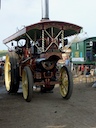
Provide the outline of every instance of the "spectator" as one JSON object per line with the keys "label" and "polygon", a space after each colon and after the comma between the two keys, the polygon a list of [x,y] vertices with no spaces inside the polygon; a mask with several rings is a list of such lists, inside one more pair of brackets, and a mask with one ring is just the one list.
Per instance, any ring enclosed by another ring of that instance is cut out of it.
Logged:
{"label": "spectator", "polygon": [[84,73],[85,68],[83,64],[81,66],[82,76]]}
{"label": "spectator", "polygon": [[90,67],[91,66],[87,67],[87,70],[86,75],[90,75]]}
{"label": "spectator", "polygon": [[68,55],[66,55],[65,61],[65,65],[68,66],[70,66],[70,60]]}

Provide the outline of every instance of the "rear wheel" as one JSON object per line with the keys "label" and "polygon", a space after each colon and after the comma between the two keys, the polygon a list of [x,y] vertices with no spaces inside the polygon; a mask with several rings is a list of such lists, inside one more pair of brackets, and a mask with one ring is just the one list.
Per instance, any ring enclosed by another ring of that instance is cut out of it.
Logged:
{"label": "rear wheel", "polygon": [[32,98],[33,88],[33,76],[31,71],[29,67],[27,66],[25,67],[24,68],[22,74],[22,83],[23,95],[24,99],[28,102],[30,102]]}
{"label": "rear wheel", "polygon": [[5,82],[6,90],[10,93],[16,93],[18,91],[19,85],[19,68],[18,70],[16,65],[17,61],[16,56],[14,56],[15,54],[14,55],[12,51],[10,54],[9,52],[6,56],[5,64],[4,68],[4,72]]}
{"label": "rear wheel", "polygon": [[60,90],[61,96],[65,99],[69,99],[71,97],[73,88],[73,83],[72,74],[70,68],[66,66],[63,66],[60,71],[60,84],[59,88],[60,86]]}

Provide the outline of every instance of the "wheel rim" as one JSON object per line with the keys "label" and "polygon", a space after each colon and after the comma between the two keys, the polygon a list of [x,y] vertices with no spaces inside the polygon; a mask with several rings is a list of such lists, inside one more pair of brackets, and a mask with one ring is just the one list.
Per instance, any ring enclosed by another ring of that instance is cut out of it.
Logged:
{"label": "wheel rim", "polygon": [[28,95],[28,82],[27,75],[25,70],[23,70],[22,75],[22,83],[23,95],[24,99],[27,99]]}
{"label": "wheel rim", "polygon": [[10,85],[11,79],[11,65],[9,56],[7,54],[6,58],[5,67],[5,83],[7,91],[11,90],[10,89],[10,87],[11,83]]}
{"label": "wheel rim", "polygon": [[67,71],[63,68],[60,73],[61,74],[60,77],[60,83],[61,81],[60,86],[60,92],[63,98],[64,97],[67,95],[68,91],[68,76]]}

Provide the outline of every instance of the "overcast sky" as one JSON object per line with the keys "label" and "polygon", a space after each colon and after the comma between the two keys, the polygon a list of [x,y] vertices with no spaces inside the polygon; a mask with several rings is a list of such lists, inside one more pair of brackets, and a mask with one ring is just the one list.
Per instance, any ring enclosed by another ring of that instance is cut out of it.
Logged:
{"label": "overcast sky", "polygon": [[[3,50],[8,48],[3,44],[3,40],[13,34],[18,30],[16,29],[22,29],[24,25],[28,25],[39,22],[40,21],[42,17],[41,8],[41,0],[1,0],[0,20],[0,50]],[[67,22],[71,23],[76,24],[83,27],[83,30],[87,33],[89,37],[96,36],[96,0],[49,0],[49,16],[50,20],[54,20]]]}

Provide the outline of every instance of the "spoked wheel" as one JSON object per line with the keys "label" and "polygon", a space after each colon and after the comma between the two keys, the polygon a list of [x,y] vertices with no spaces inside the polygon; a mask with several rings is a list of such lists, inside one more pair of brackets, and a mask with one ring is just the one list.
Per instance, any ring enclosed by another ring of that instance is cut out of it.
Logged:
{"label": "spoked wheel", "polygon": [[60,84],[59,88],[60,86],[60,90],[61,96],[65,99],[69,99],[71,97],[73,88],[73,83],[72,74],[70,68],[66,66],[63,66],[60,71]]}
{"label": "spoked wheel", "polygon": [[19,85],[19,70],[16,65],[17,61],[16,56],[13,56],[13,55],[12,51],[10,54],[9,52],[6,56],[5,65],[4,66],[4,70],[5,84],[7,92],[12,93],[16,93],[18,91]]}
{"label": "spoked wheel", "polygon": [[28,102],[30,102],[32,98],[33,88],[33,76],[31,71],[29,67],[27,66],[25,67],[24,68],[22,74],[22,83],[23,95],[24,99]]}

